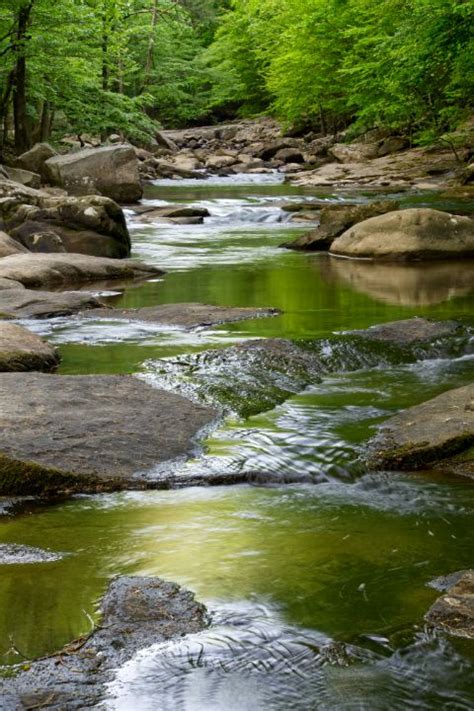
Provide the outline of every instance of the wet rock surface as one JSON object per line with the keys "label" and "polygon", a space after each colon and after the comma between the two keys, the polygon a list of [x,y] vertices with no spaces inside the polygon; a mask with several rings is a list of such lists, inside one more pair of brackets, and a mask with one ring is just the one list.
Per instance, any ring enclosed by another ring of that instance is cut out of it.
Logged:
{"label": "wet rock surface", "polygon": [[147,375],[152,381],[175,390],[183,394],[246,416],[269,409],[288,398],[292,394],[299,392],[312,382],[319,382],[321,370],[318,361],[311,352],[286,339],[266,339],[245,342],[220,350],[205,351],[201,353],[179,356],[170,360],[152,361],[147,364]]}
{"label": "wet rock surface", "polygon": [[464,475],[474,477],[474,383],[463,387],[451,390],[417,406],[409,408],[384,423],[379,434],[371,442],[368,457],[369,467],[373,469],[413,470],[418,469],[435,468],[443,473]]}
{"label": "wet rock surface", "polygon": [[369,329],[351,331],[351,333],[366,338],[391,343],[403,345],[427,341],[453,335],[462,329],[461,324],[454,321],[434,321],[422,318],[413,318],[404,320],[396,321],[370,327]]}
{"label": "wet rock surface", "polygon": [[0,689],[3,711],[39,708],[59,711],[89,708],[99,703],[105,691],[105,686],[113,677],[114,669],[124,664],[140,649],[204,629],[206,625],[206,611],[203,605],[195,601],[193,594],[173,583],[156,578],[121,577],[112,581],[101,605],[102,617],[100,625],[90,636],[81,638],[72,642],[56,654],[34,661],[24,670],[20,664],[16,669],[16,676],[0,679]]}
{"label": "wet rock surface", "polygon": [[38,288],[45,286],[60,286],[111,279],[132,279],[163,274],[162,270],[135,260],[120,260],[76,254],[19,254],[3,258],[0,262],[0,278],[9,279],[19,282],[27,287]]}
{"label": "wet rock surface", "polygon": [[281,246],[289,249],[313,251],[324,251],[329,250],[335,239],[351,226],[369,218],[397,209],[398,203],[394,200],[385,200],[363,205],[333,205],[325,207],[321,210],[319,226],[310,232],[300,236],[296,240],[282,244]]}
{"label": "wet rock surface", "polygon": [[457,580],[448,588],[444,595],[437,599],[424,617],[431,624],[452,635],[470,639],[474,639],[474,570],[467,570],[456,576]]}
{"label": "wet rock surface", "polygon": [[71,291],[63,292],[38,291],[30,289],[15,288],[13,289],[0,289],[0,319],[29,318],[43,318],[70,314],[78,311],[97,308],[102,305],[100,301],[86,292]]}
{"label": "wet rock surface", "polygon": [[194,439],[202,429],[216,418],[216,411],[195,404],[177,395],[155,389],[135,378],[126,376],[65,376],[28,373],[0,373],[0,491],[1,495],[57,493],[61,491],[87,491],[153,487],[153,475],[146,476],[158,463],[188,455],[196,446]]}
{"label": "wet rock surface", "polygon": [[451,214],[428,208],[410,208],[366,219],[346,231],[331,244],[330,253],[336,256],[393,260],[443,259],[449,258],[474,257],[474,221],[467,217]]}
{"label": "wet rock surface", "polygon": [[106,308],[96,309],[92,312],[82,314],[82,318],[104,318],[174,325],[186,328],[193,328],[217,325],[223,323],[278,315],[280,312],[274,309],[225,307],[194,303],[179,303],[175,304],[167,304],[136,309],[124,309]]}
{"label": "wet rock surface", "polygon": [[51,371],[59,364],[59,356],[56,349],[28,330],[18,325],[0,321],[0,372],[34,370]]}
{"label": "wet rock surface", "polygon": [[[9,544],[0,544],[0,565],[7,565],[30,564],[54,562],[60,560],[63,556],[63,554],[38,548],[32,546],[7,543]],[[1,689],[1,681],[0,686]]]}

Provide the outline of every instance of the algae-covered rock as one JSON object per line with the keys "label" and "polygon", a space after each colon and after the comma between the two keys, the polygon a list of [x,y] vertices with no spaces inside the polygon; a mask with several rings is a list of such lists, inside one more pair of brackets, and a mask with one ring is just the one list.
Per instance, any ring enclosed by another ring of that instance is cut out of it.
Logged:
{"label": "algae-covered rock", "polygon": [[446,392],[426,402],[408,409],[390,419],[383,425],[379,434],[371,443],[368,458],[369,468],[376,469],[411,470],[437,467],[441,472],[474,476],[474,457],[472,451],[474,443],[474,383]]}
{"label": "algae-covered rock", "polygon": [[470,639],[474,639],[474,570],[467,570],[460,575],[454,584],[450,586],[446,593],[436,600],[425,616],[426,621],[451,635]]}

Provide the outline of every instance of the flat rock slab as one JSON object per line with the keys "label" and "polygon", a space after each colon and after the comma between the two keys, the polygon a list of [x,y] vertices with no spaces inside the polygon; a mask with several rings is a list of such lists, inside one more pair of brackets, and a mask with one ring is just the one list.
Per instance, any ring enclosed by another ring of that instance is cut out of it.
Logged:
{"label": "flat rock slab", "polygon": [[444,595],[437,599],[425,616],[428,622],[448,633],[453,635],[470,639],[474,639],[474,570],[467,570],[462,575],[447,591]]}
{"label": "flat rock slab", "polygon": [[81,310],[94,309],[103,305],[99,300],[86,292],[61,292],[39,291],[28,289],[12,289],[8,290],[0,290],[0,319],[27,318],[43,318],[71,314]]}
{"label": "flat rock slab", "polygon": [[186,328],[193,328],[217,325],[223,323],[279,315],[279,311],[275,309],[261,309],[216,306],[196,303],[179,303],[154,306],[137,309],[120,309],[106,308],[96,309],[92,312],[81,314],[85,317],[92,318],[125,319],[124,320],[174,325]]}
{"label": "flat rock slab", "polygon": [[474,474],[474,459],[472,451],[474,443],[474,383],[447,392],[426,402],[406,410],[387,421],[382,427],[379,435],[373,439],[369,449],[368,462],[371,469],[411,470],[435,467],[448,473],[456,473],[469,476]]}
{"label": "flat rock slab", "polygon": [[75,640],[58,653],[32,662],[25,671],[21,664],[13,669],[19,673],[11,678],[0,679],[0,693],[2,700],[2,711],[16,711],[20,709],[50,709],[70,711],[95,707],[102,699],[106,684],[113,679],[114,669],[126,663],[141,649],[192,633],[200,632],[207,624],[205,607],[194,600],[194,595],[175,584],[157,578],[121,577],[113,580],[101,604],[102,617],[101,625],[88,637]]}
{"label": "flat rock slab", "polygon": [[71,253],[54,253],[48,254],[36,253],[34,254],[18,254],[6,257],[0,260],[0,277],[17,281],[27,287],[36,288],[47,286],[62,286],[77,283],[84,283],[107,279],[144,278],[164,273],[159,268],[130,259],[116,259]]}
{"label": "flat rock slab", "polygon": [[200,430],[215,419],[216,411],[192,403],[180,396],[153,388],[135,378],[126,376],[65,376],[30,373],[0,375],[0,495],[29,494],[51,494],[61,492],[153,487],[153,478],[145,475],[158,463],[184,456],[195,448],[194,439]]}
{"label": "flat rock slab", "polygon": [[350,333],[369,339],[373,340],[402,345],[407,345],[422,342],[453,335],[462,328],[458,322],[452,321],[434,321],[422,318],[415,318],[391,322],[370,327],[368,329],[351,331]]}
{"label": "flat rock slab", "polygon": [[38,370],[50,371],[58,365],[60,359],[56,349],[35,334],[18,325],[0,321],[0,372]]}

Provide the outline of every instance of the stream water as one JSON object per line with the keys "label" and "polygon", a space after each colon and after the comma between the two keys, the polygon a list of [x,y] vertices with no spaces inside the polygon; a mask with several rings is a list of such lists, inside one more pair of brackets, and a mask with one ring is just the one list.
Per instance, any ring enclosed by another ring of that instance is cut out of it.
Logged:
{"label": "stream water", "polygon": [[[177,386],[173,379],[185,361],[190,368],[192,397],[212,395],[203,352],[250,338],[283,337],[307,342],[328,366],[321,382],[268,403],[266,409],[239,406],[240,364],[223,373],[236,395],[224,421],[208,435],[194,459],[173,466],[190,474],[253,472],[256,484],[81,496],[49,506],[30,501],[0,518],[0,542],[28,545],[49,551],[49,557],[14,558],[0,568],[0,662],[13,663],[52,651],[90,628],[109,578],[117,574],[160,575],[190,588],[209,609],[214,624],[202,633],[145,650],[118,672],[103,708],[118,710],[243,711],[256,709],[295,710],[472,709],[474,704],[474,644],[429,631],[422,617],[439,593],[430,583],[437,577],[472,565],[474,490],[471,482],[424,474],[366,473],[357,461],[376,425],[395,412],[474,379],[472,340],[396,358],[388,349],[362,353],[343,331],[413,316],[455,318],[474,327],[474,266],[468,262],[401,266],[329,259],[326,255],[279,250],[278,244],[308,229],[280,209],[281,201],[302,200],[315,195],[281,184],[275,176],[242,177],[195,182],[159,182],[149,188],[145,199],[154,204],[177,202],[207,207],[212,215],[201,226],[143,225],[129,212],[134,254],[167,270],[165,277],[134,285],[103,284],[98,291],[113,305],[127,307],[191,301],[236,306],[267,306],[282,309],[283,315],[193,331],[105,319],[60,318],[26,324],[61,348],[61,373],[135,373],[158,385]],[[317,193],[326,201],[365,200],[374,195]],[[439,204],[429,195],[401,195],[404,204]],[[252,377],[266,387],[265,373],[257,365]]]}

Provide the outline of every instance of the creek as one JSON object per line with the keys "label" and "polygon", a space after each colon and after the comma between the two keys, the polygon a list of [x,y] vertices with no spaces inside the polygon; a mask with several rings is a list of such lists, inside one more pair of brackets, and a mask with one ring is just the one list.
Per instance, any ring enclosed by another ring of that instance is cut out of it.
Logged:
{"label": "creek", "polygon": [[[191,330],[105,319],[62,318],[22,322],[60,347],[63,374],[134,373],[159,386],[175,387],[180,357],[193,364],[202,351],[228,346],[244,339],[274,337],[311,342],[328,365],[323,380],[251,414],[233,411],[197,446],[195,458],[171,465],[190,475],[254,473],[254,484],[81,496],[50,505],[32,501],[7,509],[0,521],[0,543],[25,544],[61,554],[39,561],[14,559],[0,567],[0,652],[2,663],[14,663],[53,651],[90,628],[108,581],[116,574],[157,575],[188,587],[208,606],[213,624],[204,632],[145,650],[118,671],[103,708],[114,710],[244,711],[256,709],[288,710],[471,709],[474,702],[474,648],[472,642],[449,638],[424,627],[423,616],[439,593],[429,582],[439,576],[472,566],[474,490],[469,480],[448,480],[435,474],[366,473],[358,460],[378,424],[399,410],[474,380],[473,346],[420,353],[401,361],[382,349],[375,355],[358,351],[345,331],[416,316],[440,319],[454,318],[474,327],[474,266],[472,262],[393,265],[330,259],[326,254],[290,252],[277,246],[312,226],[292,220],[279,205],[316,196],[331,202],[374,199],[374,194],[295,189],[271,175],[175,182],[162,180],[148,187],[145,202],[156,205],[173,202],[208,208],[211,216],[198,226],[142,224],[128,211],[135,256],[166,269],[167,275],[138,285],[103,284],[98,291],[113,307],[134,308],[162,303],[194,302],[282,309],[279,316]],[[405,193],[393,196],[406,205],[441,205],[435,195]],[[237,364],[224,374],[237,393],[242,375]],[[178,368],[160,369],[160,358]]]}

